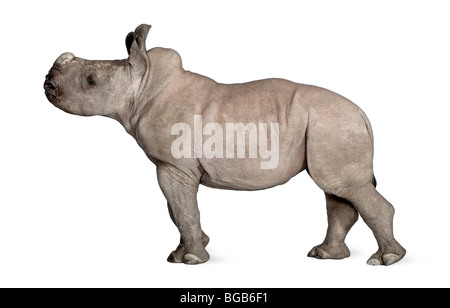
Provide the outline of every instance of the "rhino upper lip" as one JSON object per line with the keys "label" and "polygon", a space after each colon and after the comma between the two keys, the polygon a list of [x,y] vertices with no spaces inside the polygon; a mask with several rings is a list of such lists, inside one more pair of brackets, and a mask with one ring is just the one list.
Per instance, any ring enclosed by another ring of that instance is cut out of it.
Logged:
{"label": "rhino upper lip", "polygon": [[54,73],[56,72],[60,74],[61,74],[61,71],[58,69],[54,67],[52,67],[47,75],[45,79],[44,87],[45,91],[51,93],[53,96],[58,94],[58,84],[55,82],[54,77]]}
{"label": "rhino upper lip", "polygon": [[44,84],[45,89],[50,89],[55,90],[56,88],[56,86],[52,83],[50,81],[46,81]]}
{"label": "rhino upper lip", "polygon": [[[45,93],[50,102],[55,103],[59,102],[58,101],[59,92],[59,88],[57,84],[53,79],[53,75],[52,72],[50,72],[46,77],[46,79],[44,85]],[[53,67],[50,71],[54,70],[54,68]]]}
{"label": "rhino upper lip", "polygon": [[57,103],[59,101],[57,96],[55,95],[56,90],[52,89],[50,90],[49,91],[47,87],[45,87],[45,94],[49,100],[49,101],[53,103]]}

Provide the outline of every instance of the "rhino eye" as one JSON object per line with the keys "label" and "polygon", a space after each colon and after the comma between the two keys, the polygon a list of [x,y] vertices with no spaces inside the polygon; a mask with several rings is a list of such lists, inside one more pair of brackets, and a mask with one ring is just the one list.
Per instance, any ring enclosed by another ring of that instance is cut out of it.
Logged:
{"label": "rhino eye", "polygon": [[95,86],[96,84],[96,83],[93,76],[91,75],[89,75],[86,80],[88,85],[91,86]]}

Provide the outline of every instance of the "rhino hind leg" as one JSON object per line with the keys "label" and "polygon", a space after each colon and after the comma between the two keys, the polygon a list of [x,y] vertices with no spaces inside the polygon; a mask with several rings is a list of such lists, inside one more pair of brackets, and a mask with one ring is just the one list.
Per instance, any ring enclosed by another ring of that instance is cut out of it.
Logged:
{"label": "rhino hind leg", "polygon": [[[336,258],[348,256],[345,251],[347,249],[343,241],[347,233],[351,226],[350,222],[354,220],[350,205],[354,206],[353,207],[372,231],[378,244],[378,251],[371,256],[367,262],[370,265],[391,265],[401,260],[405,256],[406,250],[395,240],[393,232],[393,224],[394,208],[374,187],[373,180],[368,180],[365,185],[357,181],[353,181],[349,180],[353,185],[346,185],[347,188],[332,188],[326,185],[327,181],[321,181],[319,186],[327,193],[327,204],[329,223],[329,227],[327,232],[327,236],[323,244],[313,248],[308,256],[319,258]],[[341,209],[329,210],[330,206]],[[336,198],[330,197],[329,194],[340,197]]]}
{"label": "rhino hind leg", "polygon": [[[379,246],[378,251],[370,257],[367,263],[371,265],[389,265],[401,260],[407,251],[395,240],[393,233],[393,222],[394,208],[375,188],[375,183],[373,175],[373,141],[369,124],[360,111],[353,106],[342,103],[340,106],[346,117],[333,116],[333,112],[323,107],[319,106],[315,112],[311,114],[310,121],[308,128],[306,149],[307,153],[307,170],[313,180],[327,194],[327,208],[340,208],[328,212],[329,228],[325,242],[311,251],[310,255],[316,257],[346,256],[346,253],[337,253],[338,249],[331,244],[336,242],[335,238],[342,242],[339,248],[344,249],[343,242],[344,236],[350,227],[354,217],[350,205],[353,207],[372,231]],[[340,197],[334,199],[330,195]],[[345,218],[347,214],[350,218]]]}
{"label": "rhino hind leg", "polygon": [[320,259],[342,259],[350,256],[350,252],[344,241],[348,232],[358,219],[358,213],[351,203],[344,199],[338,197],[331,194],[325,193],[328,219],[328,227],[325,239],[323,243],[312,248],[307,257],[312,257]]}
{"label": "rhino hind leg", "polygon": [[401,260],[405,256],[406,250],[395,240],[393,233],[393,217],[395,211],[393,207],[375,188],[372,183],[368,183],[351,196],[349,198],[365,222],[371,229],[377,241],[379,247],[378,251],[371,256],[367,262],[370,265],[391,265]]}

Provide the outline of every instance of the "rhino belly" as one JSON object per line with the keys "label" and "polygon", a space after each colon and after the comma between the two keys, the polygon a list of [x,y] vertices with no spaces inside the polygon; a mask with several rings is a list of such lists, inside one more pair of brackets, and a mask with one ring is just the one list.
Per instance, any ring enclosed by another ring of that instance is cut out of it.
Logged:
{"label": "rhino belly", "polygon": [[[246,158],[201,159],[200,161],[203,171],[200,183],[206,186],[214,188],[240,190],[258,190],[272,187],[286,183],[291,178],[306,168],[304,151],[298,151],[287,156],[283,156],[279,157],[278,165],[274,168],[269,168],[274,166],[274,163],[270,164],[268,159]],[[265,162],[269,164],[263,165],[260,164]],[[267,168],[261,168],[262,166]]]}

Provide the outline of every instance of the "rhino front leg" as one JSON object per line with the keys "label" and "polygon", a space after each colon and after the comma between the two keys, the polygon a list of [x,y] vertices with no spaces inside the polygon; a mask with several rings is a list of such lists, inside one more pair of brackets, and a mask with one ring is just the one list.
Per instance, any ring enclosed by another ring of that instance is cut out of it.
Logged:
{"label": "rhino front leg", "polygon": [[199,182],[184,173],[180,170],[173,166],[168,164],[158,164],[157,169],[158,181],[161,189],[168,202],[170,216],[179,230],[181,237],[180,244],[176,250],[169,255],[168,262],[182,262],[186,264],[198,264],[203,263],[209,260],[209,255],[205,248],[205,241],[207,245],[208,238],[201,229],[200,220],[200,214],[197,204],[197,194]]}
{"label": "rhino front leg", "polygon": [[[186,247],[183,241],[183,239],[181,236],[180,241],[180,242],[177,248],[171,253],[167,259],[168,262],[175,263],[184,263],[183,258],[186,254]],[[209,237],[202,231],[202,241],[205,248],[208,245],[209,241]],[[172,211],[172,207],[168,203],[168,208],[170,216],[175,225],[176,224],[174,216]]]}
{"label": "rhino front leg", "polygon": [[344,241],[348,232],[358,219],[358,213],[351,203],[346,200],[330,194],[325,193],[328,219],[328,227],[325,239],[323,243],[313,248],[308,254],[309,257],[314,257],[320,259],[342,259],[350,256],[350,252]]}

